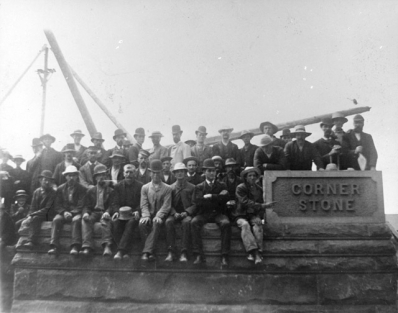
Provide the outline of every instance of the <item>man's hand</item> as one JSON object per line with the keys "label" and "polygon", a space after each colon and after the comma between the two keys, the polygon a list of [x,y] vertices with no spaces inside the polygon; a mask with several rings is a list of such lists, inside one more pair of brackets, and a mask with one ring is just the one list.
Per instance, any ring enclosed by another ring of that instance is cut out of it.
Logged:
{"label": "man's hand", "polygon": [[117,212],[115,212],[112,217],[113,222],[114,221],[118,219],[119,215],[119,213]]}
{"label": "man's hand", "polygon": [[266,163],[264,163],[263,166],[264,169],[266,169],[268,164]]}
{"label": "man's hand", "polygon": [[175,213],[174,216],[175,220],[179,220],[181,218],[181,214],[177,213]]}
{"label": "man's hand", "polygon": [[18,184],[22,181],[18,180],[14,182],[14,184]]}
{"label": "man's hand", "polygon": [[222,190],[220,193],[221,197],[222,196],[228,195],[228,191],[226,190]]}
{"label": "man's hand", "polygon": [[18,209],[18,213],[23,213],[24,211],[24,207],[19,207]]}
{"label": "man's hand", "polygon": [[276,202],[277,201],[272,201],[274,202],[270,202],[261,204],[262,208],[268,208],[273,207]]}
{"label": "man's hand", "polygon": [[183,219],[187,217],[188,215],[188,213],[186,212],[182,212],[180,215],[181,219]]}
{"label": "man's hand", "polygon": [[210,199],[212,196],[212,194],[207,194],[202,197],[205,199]]}
{"label": "man's hand", "polygon": [[142,224],[146,224],[150,223],[151,219],[150,221],[150,217],[144,217],[142,218],[141,218],[139,223]]}
{"label": "man's hand", "polygon": [[110,214],[108,212],[104,212],[101,218],[105,220],[109,220],[110,218]]}
{"label": "man's hand", "polygon": [[140,216],[139,217],[139,213],[140,212],[136,211],[134,212],[133,213],[133,217],[135,220],[139,220]]}
{"label": "man's hand", "polygon": [[362,153],[363,147],[361,146],[357,146],[355,150],[355,154]]}
{"label": "man's hand", "polygon": [[69,212],[65,211],[64,214],[64,218],[68,221],[72,219],[72,214]]}
{"label": "man's hand", "polygon": [[88,213],[84,213],[82,217],[84,221],[88,222],[89,220],[89,214]]}
{"label": "man's hand", "polygon": [[377,168],[373,166],[369,168],[371,169],[369,170],[375,171],[376,169]]}
{"label": "man's hand", "polygon": [[153,223],[155,223],[162,224],[163,222],[163,220],[162,219],[158,217],[154,217],[153,219]]}

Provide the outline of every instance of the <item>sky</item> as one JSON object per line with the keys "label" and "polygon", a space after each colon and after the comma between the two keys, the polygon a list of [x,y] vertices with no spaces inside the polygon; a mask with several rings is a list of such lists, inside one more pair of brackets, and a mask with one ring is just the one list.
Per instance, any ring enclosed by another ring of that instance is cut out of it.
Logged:
{"label": "sky", "polygon": [[[138,127],[144,127],[147,133],[158,130],[163,133],[162,145],[172,144],[171,125],[179,124],[183,130],[183,140],[195,138],[195,130],[201,125],[207,126],[209,136],[217,135],[218,129],[225,125],[231,125],[235,131],[255,128],[265,120],[280,123],[357,107],[349,99],[357,99],[358,105],[372,107],[371,111],[363,114],[365,121],[365,132],[372,134],[379,154],[377,169],[383,172],[385,207],[386,213],[398,213],[396,146],[394,132],[398,109],[395,102],[398,97],[398,5],[397,1],[290,0],[257,1],[205,0],[198,1],[188,0],[113,1],[95,0],[76,1],[42,0],[0,0],[0,98],[2,98],[47,42],[43,29],[51,29],[67,61],[79,75],[131,134]],[[42,54],[0,108],[0,146],[6,148],[13,154],[23,154],[28,160],[33,156],[30,146],[32,138],[39,136],[42,99],[42,91],[37,69],[43,68],[44,58]],[[60,149],[73,139],[68,135],[78,128],[85,133],[82,144],[90,145],[88,132],[55,58],[51,51],[49,57],[49,68],[56,70],[47,85],[45,132],[56,136],[55,148]],[[116,127],[81,87],[81,93],[98,131],[104,135],[106,149],[114,145],[112,137]],[[319,124],[306,127],[313,134],[307,139],[312,142],[322,137]],[[349,117],[345,129],[351,128],[353,117]],[[148,137],[143,148],[152,147]],[[261,138],[255,137],[252,142],[258,143]]]}

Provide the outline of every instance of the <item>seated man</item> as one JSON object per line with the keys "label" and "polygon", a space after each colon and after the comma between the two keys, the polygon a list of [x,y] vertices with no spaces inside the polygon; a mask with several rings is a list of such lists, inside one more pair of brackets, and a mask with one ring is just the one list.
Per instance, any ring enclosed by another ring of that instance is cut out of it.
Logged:
{"label": "seated man", "polygon": [[20,227],[22,222],[27,216],[30,210],[30,206],[27,202],[28,195],[26,194],[25,190],[18,190],[15,195],[14,198],[15,199],[17,203],[13,204],[11,208],[11,216],[15,225],[16,229],[17,232]]}
{"label": "seated man", "polygon": [[286,170],[287,162],[283,149],[279,146],[273,145],[273,139],[268,135],[264,135],[261,139],[260,146],[256,151],[254,157],[254,167],[258,168],[262,174],[265,170]]}
{"label": "seated man", "polygon": [[228,217],[225,215],[226,207],[226,203],[229,199],[228,191],[224,183],[222,183],[215,179],[216,173],[216,168],[212,159],[206,159],[203,163],[203,167],[206,179],[205,181],[195,187],[193,198],[195,204],[192,209],[192,213],[196,215],[192,220],[191,225],[193,252],[196,256],[194,264],[200,264],[205,261],[203,251],[201,232],[203,225],[210,222],[215,222],[221,228],[221,255],[222,253],[221,263],[222,267],[228,266],[228,262],[227,257],[230,249],[231,227]]}
{"label": "seated man", "polygon": [[104,248],[104,256],[112,254],[110,248],[112,241],[111,227],[109,211],[111,203],[112,203],[113,189],[106,184],[107,172],[105,165],[99,164],[94,168],[93,179],[97,181],[96,186],[88,190],[86,197],[85,206],[83,210],[82,223],[82,235],[83,239],[82,246],[80,253],[86,256],[90,255],[94,248],[93,234],[94,230],[94,223],[101,221],[102,245]]}
{"label": "seated man", "polygon": [[[112,206],[112,212],[110,211],[104,213],[104,219],[109,219],[111,213],[112,215],[112,222],[114,234],[114,238],[117,245],[117,252],[113,259],[120,260],[123,258],[128,258],[128,254],[127,254],[131,247],[132,240],[134,229],[137,227],[140,215],[140,209],[141,191],[143,184],[134,178],[134,166],[130,164],[126,164],[124,167],[124,180],[115,185],[114,190],[114,194]],[[131,208],[129,212],[125,207]],[[110,242],[108,242],[106,246],[110,246]],[[124,209],[120,211],[123,206]]]}
{"label": "seated man", "polygon": [[52,216],[52,212],[49,212],[54,210],[54,206],[56,197],[56,191],[52,187],[53,183],[53,179],[51,171],[44,170],[39,176],[40,187],[35,190],[33,194],[30,210],[27,218],[22,222],[24,225],[28,225],[29,230],[28,233],[27,240],[24,244],[25,247],[31,248],[38,243],[37,241],[40,231],[41,225],[43,221],[49,220],[49,216]]}
{"label": "seated man", "polygon": [[52,224],[50,246],[51,248],[48,252],[48,254],[57,254],[60,245],[59,242],[64,223],[71,223],[72,235],[71,251],[70,252],[71,255],[78,255],[82,242],[81,221],[85,198],[87,189],[78,182],[78,174],[79,172],[76,167],[72,165],[67,167],[65,171],[62,173],[65,177],[67,182],[58,187],[56,194],[55,205],[54,207],[57,214],[54,218]]}
{"label": "seated man", "polygon": [[174,184],[171,185],[172,191],[172,202],[170,214],[166,221],[166,235],[168,250],[169,250],[167,258],[164,260],[170,262],[174,260],[176,251],[175,232],[175,223],[181,223],[182,227],[181,250],[180,262],[187,262],[187,252],[189,244],[190,232],[190,224],[192,219],[190,215],[192,214],[192,197],[195,186],[189,183],[186,178],[187,168],[183,163],[176,163],[174,166],[173,172],[177,180]]}
{"label": "seated man", "polygon": [[182,160],[185,165],[188,171],[186,177],[187,182],[192,183],[190,184],[196,185],[204,181],[204,177],[200,175],[197,171],[198,165],[198,160],[196,157],[192,156]]}
{"label": "seated man", "polygon": [[220,181],[226,185],[229,195],[229,199],[230,199],[227,204],[229,206],[234,206],[235,204],[235,194],[236,188],[239,184],[243,183],[242,182],[241,178],[236,175],[236,167],[238,166],[236,162],[233,158],[230,158],[226,160],[225,165],[226,176]]}
{"label": "seated man", "polygon": [[176,180],[176,179],[170,170],[171,168],[171,162],[172,158],[167,156],[162,158],[161,157],[162,167],[163,167],[162,178],[161,178],[163,182],[169,185],[173,184]]}
{"label": "seated man", "polygon": [[223,167],[224,161],[221,156],[216,155],[211,158],[213,161],[215,166],[216,172],[216,174],[215,179],[220,181],[224,178],[225,174],[224,168]]}
{"label": "seated man", "polygon": [[152,181],[143,186],[141,192],[141,213],[142,215],[139,226],[142,239],[145,240],[145,245],[142,256],[142,261],[154,260],[154,252],[156,248],[160,227],[166,219],[171,209],[171,201],[172,187],[162,182],[161,177],[163,168],[162,167],[162,162],[156,159],[151,161],[150,166],[151,177]]}
{"label": "seated man", "polygon": [[111,181],[111,186],[113,186],[122,180],[123,180],[123,166],[126,159],[125,158],[122,151],[117,150],[113,150],[112,155],[108,158],[110,159],[112,164],[109,169],[109,173],[112,183]]}
{"label": "seated man", "polygon": [[240,137],[238,138],[241,139],[244,143],[244,145],[240,150],[242,164],[241,165],[242,167],[253,166],[254,154],[258,147],[257,145],[254,145],[250,142],[254,135],[254,133],[247,130],[243,130]]}

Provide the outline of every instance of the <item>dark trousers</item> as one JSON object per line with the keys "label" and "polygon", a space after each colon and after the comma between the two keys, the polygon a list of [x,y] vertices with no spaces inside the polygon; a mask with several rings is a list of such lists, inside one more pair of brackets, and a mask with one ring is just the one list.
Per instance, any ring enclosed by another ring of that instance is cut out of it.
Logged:
{"label": "dark trousers", "polygon": [[159,234],[163,223],[162,224],[158,223],[154,223],[151,218],[150,222],[146,224],[139,224],[139,227],[142,240],[145,240],[145,245],[143,251],[143,253],[147,253],[154,254],[154,252],[156,248]]}
{"label": "dark trousers", "polygon": [[9,213],[3,209],[1,209],[5,211],[0,211],[0,235],[2,243],[2,244],[7,245],[12,245],[16,242],[16,237],[14,225],[13,221]]}
{"label": "dark trousers", "polygon": [[[59,238],[63,228],[63,225],[67,222],[63,215],[57,214],[54,218],[52,223],[51,236],[50,246],[59,248]],[[71,246],[76,245],[80,247],[82,243],[82,228],[81,224],[82,216],[81,214],[72,214],[72,218],[71,222],[72,234],[72,241]]]}
{"label": "dark trousers", "polygon": [[211,222],[215,222],[221,230],[221,255],[227,255],[230,250],[231,226],[230,222],[228,217],[222,214],[217,215],[212,215],[206,216],[202,215],[198,215],[193,218],[191,224],[192,241],[193,249],[193,254],[199,254],[203,255],[203,247],[201,234],[201,230],[204,224]]}
{"label": "dark trousers", "polygon": [[252,250],[258,249],[259,252],[262,252],[263,246],[263,230],[261,218],[257,216],[253,215],[251,216],[243,217],[239,217],[236,221],[237,226],[241,229],[241,237],[246,250],[248,252]]}
{"label": "dark trousers", "polygon": [[181,251],[185,251],[188,249],[190,236],[190,231],[191,229],[190,224],[192,219],[189,215],[183,219],[175,220],[174,216],[170,215],[166,220],[165,224],[166,226],[166,237],[168,249],[172,251],[172,252],[176,252],[176,239],[175,241],[176,234],[175,227],[175,223],[181,223],[182,227],[181,250]]}
{"label": "dark trousers", "polygon": [[92,212],[89,217],[89,221],[82,220],[82,233],[83,241],[82,248],[87,248],[94,249],[94,239],[93,241],[94,226],[96,222],[100,221],[101,225],[101,232],[102,240],[101,244],[103,245],[112,243],[111,222],[110,220],[101,219],[103,212]]}
{"label": "dark trousers", "polygon": [[112,222],[113,233],[115,241],[116,242],[118,251],[128,252],[131,248],[134,230],[135,226],[136,228],[139,221],[133,218],[132,218],[129,220],[120,220],[118,219]]}
{"label": "dark trousers", "polygon": [[29,225],[28,232],[27,242],[31,242],[35,244],[39,243],[38,242],[38,236],[40,232],[42,222],[45,221],[45,216],[41,216],[35,215],[37,216],[34,216],[29,219],[30,223]]}

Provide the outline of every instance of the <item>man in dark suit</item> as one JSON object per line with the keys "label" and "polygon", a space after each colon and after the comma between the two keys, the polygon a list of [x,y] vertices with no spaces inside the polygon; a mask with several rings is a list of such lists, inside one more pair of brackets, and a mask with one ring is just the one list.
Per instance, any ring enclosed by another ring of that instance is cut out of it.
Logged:
{"label": "man in dark suit", "polygon": [[242,163],[241,166],[244,167],[249,167],[253,166],[254,162],[254,154],[258,147],[257,145],[254,145],[250,142],[254,135],[253,133],[247,130],[243,130],[240,137],[239,138],[244,142],[244,146],[240,149]]}
{"label": "man in dark suit", "polygon": [[114,150],[109,158],[110,159],[112,164],[110,168],[109,169],[109,174],[111,181],[111,185],[112,187],[116,184],[124,179],[123,171],[123,167],[125,164],[126,159],[122,152],[117,150]]}
{"label": "man in dark suit", "polygon": [[33,158],[27,162],[27,166],[26,167],[27,171],[31,177],[31,181],[29,189],[32,193],[40,186],[39,180],[39,176],[41,173],[41,164],[43,145],[39,138],[33,138],[31,146],[34,154]]}
{"label": "man in dark suit", "polygon": [[172,158],[167,156],[162,158],[161,157],[162,166],[163,168],[161,180],[165,183],[169,185],[172,185],[176,180],[176,179],[173,174],[170,170],[171,166],[171,162]]}
{"label": "man in dark suit", "polygon": [[145,140],[145,130],[142,128],[140,127],[135,130],[135,132],[134,137],[136,141],[129,149],[128,152],[128,160],[131,162],[138,160],[139,151],[143,149],[142,146]]}
{"label": "man in dark suit", "polygon": [[[21,166],[24,161],[25,163],[25,159],[21,156],[23,155],[16,155],[13,157],[13,161],[16,165],[16,167],[13,171],[12,175],[11,175],[14,179],[14,190],[15,192],[19,190],[25,190],[29,196],[30,194],[34,192],[34,190],[30,191],[31,180],[31,176],[27,171],[22,169]],[[31,196],[27,198],[31,199]]]}
{"label": "man in dark suit", "polygon": [[63,158],[62,154],[51,147],[51,144],[55,142],[55,137],[54,137],[49,134],[46,134],[42,136],[41,135],[40,139],[44,145],[44,148],[41,153],[41,170],[48,170],[54,173],[55,169],[56,166],[61,162]]}
{"label": "man in dark suit", "polygon": [[198,160],[196,157],[192,156],[182,160],[185,165],[188,171],[186,177],[187,182],[188,182],[194,185],[198,185],[199,183],[203,182],[204,178],[197,170],[198,168]]}
{"label": "man in dark suit", "polygon": [[197,158],[197,162],[198,162],[197,166],[198,168],[197,169],[198,173],[202,173],[202,165],[204,160],[210,158],[213,156],[212,147],[209,146],[205,144],[205,140],[207,135],[207,131],[205,126],[199,126],[197,130],[195,132],[197,141],[195,145],[196,146],[191,147],[191,154],[192,156]]}
{"label": "man in dark suit", "polygon": [[145,150],[140,150],[139,154],[138,155],[138,161],[139,165],[134,174],[134,178],[139,181],[143,184],[146,184],[151,181],[150,171],[148,169],[149,162],[148,159],[149,156],[149,152]]}
{"label": "man in dark suit", "polygon": [[74,157],[76,153],[74,146],[74,144],[67,144],[63,149],[61,152],[63,153],[64,159],[64,160],[59,163],[56,167],[53,174],[54,182],[57,186],[59,186],[65,183],[66,179],[64,175],[62,174],[68,166],[72,165],[76,167],[79,171],[80,165],[80,164],[75,161]]}
{"label": "man in dark suit", "polygon": [[260,124],[260,129],[264,134],[269,135],[272,139],[272,145],[281,147],[282,149],[285,147],[286,143],[284,140],[276,138],[276,137],[273,135],[279,131],[278,127],[272,123],[267,121]]}
{"label": "man in dark suit", "polygon": [[354,125],[354,129],[346,133],[346,137],[349,143],[350,154],[352,157],[352,167],[357,170],[361,169],[360,165],[358,162],[361,154],[366,158],[366,164],[364,167],[365,170],[375,170],[377,162],[378,156],[376,148],[371,135],[363,132],[364,122],[364,118],[359,114],[354,117],[353,121]]}
{"label": "man in dark suit", "polygon": [[94,170],[97,165],[103,165],[97,161],[97,156],[98,148],[95,146],[91,146],[87,148],[89,159],[79,170],[79,180],[81,184],[85,187],[89,189],[94,187],[98,183],[95,181],[94,174]]}
{"label": "man in dark suit", "polygon": [[287,170],[287,161],[283,149],[279,146],[273,145],[273,139],[268,135],[264,135],[261,139],[260,146],[256,151],[254,157],[254,167],[258,168],[262,174],[263,172],[269,170]]}
{"label": "man in dark suit", "polygon": [[84,136],[85,136],[82,132],[81,130],[75,130],[70,136],[73,138],[74,142],[74,148],[76,152],[76,153],[73,159],[76,163],[81,164],[81,159],[85,150],[87,149],[85,146],[81,145],[81,141]]}
{"label": "man in dark suit", "polygon": [[222,183],[215,179],[216,171],[213,159],[206,159],[203,164],[203,167],[206,179],[205,181],[195,187],[193,198],[194,204],[192,211],[192,215],[195,215],[191,223],[193,251],[196,257],[195,258],[194,264],[200,264],[205,261],[203,251],[203,247],[201,233],[202,227],[209,222],[215,222],[221,228],[221,255],[222,253],[221,264],[222,267],[228,266],[228,256],[230,248],[231,228],[230,222],[226,214],[226,203],[229,199],[228,191],[224,183]]}
{"label": "man in dark suit", "polygon": [[109,168],[112,164],[111,157],[116,151],[120,154],[122,154],[126,161],[127,159],[128,161],[128,151],[124,150],[123,143],[126,137],[126,133],[121,129],[116,129],[118,130],[115,130],[113,138],[116,143],[116,145],[114,148],[110,149],[107,151],[105,159],[103,160],[103,164]]}
{"label": "man in dark suit", "polygon": [[213,156],[219,156],[224,160],[231,158],[235,159],[238,165],[241,166],[241,157],[239,149],[237,145],[232,143],[230,140],[230,135],[233,130],[234,129],[228,126],[225,126],[220,129],[219,130],[219,134],[220,132],[222,138],[221,142],[217,143],[213,145],[212,150]]}
{"label": "man in dark suit", "polygon": [[[106,157],[107,152],[103,147],[103,142],[105,141],[102,137],[102,135],[99,131],[92,136],[91,141],[93,144],[97,149],[97,160],[98,162],[103,164],[104,161]],[[81,158],[81,160],[80,164],[83,165],[89,160],[89,151],[90,150],[86,149]]]}

